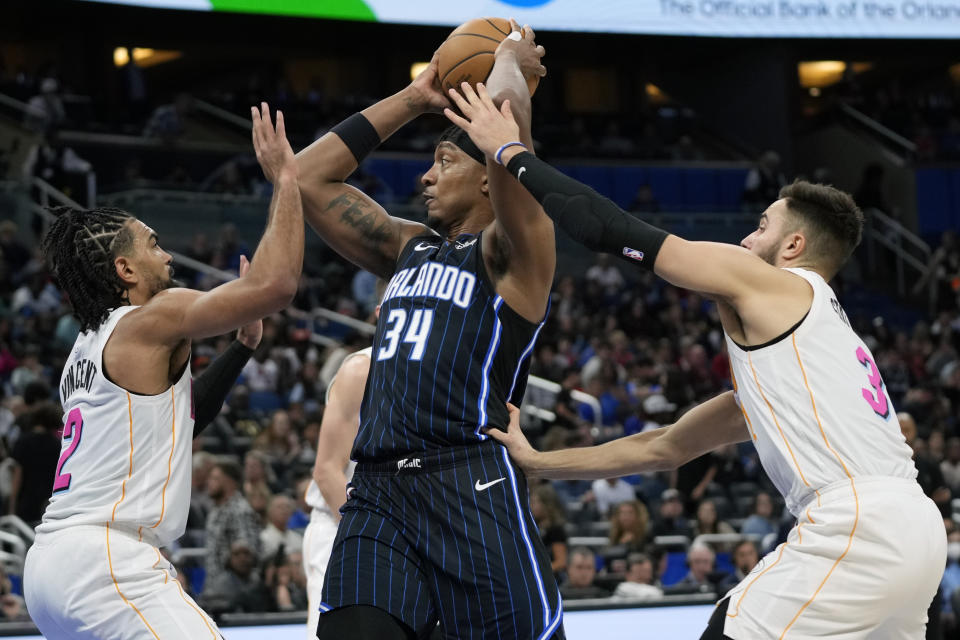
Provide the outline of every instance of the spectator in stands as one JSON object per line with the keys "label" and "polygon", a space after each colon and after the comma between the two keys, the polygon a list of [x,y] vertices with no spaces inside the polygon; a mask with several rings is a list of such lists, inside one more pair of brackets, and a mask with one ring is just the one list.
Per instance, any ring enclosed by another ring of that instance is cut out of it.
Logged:
{"label": "spectator in stands", "polygon": [[611,525],[609,539],[611,545],[625,545],[632,549],[641,549],[645,545],[648,531],[649,513],[645,505],[636,499],[621,503],[616,506],[611,517]]}
{"label": "spectator in stands", "polygon": [[604,155],[618,157],[631,156],[635,150],[635,147],[631,139],[621,134],[619,123],[614,119],[610,119],[607,123],[604,134],[599,141],[599,151]]}
{"label": "spectator in stands", "polygon": [[7,512],[15,514],[22,520],[32,526],[40,521],[50,496],[50,481],[56,474],[57,462],[60,455],[60,439],[56,432],[62,428],[62,413],[59,407],[50,402],[43,402],[24,415],[22,422],[24,426],[23,432],[14,445],[12,455],[13,462],[11,492]]}
{"label": "spectator in stands", "polygon": [[271,593],[274,607],[277,611],[304,611],[308,606],[306,579],[302,564],[302,554],[298,551],[289,553],[280,558],[279,553],[274,563],[269,564],[266,570],[265,583]]}
{"label": "spectator in stands", "polygon": [[158,106],[151,115],[143,133],[144,137],[157,138],[169,143],[174,141],[186,132],[186,118],[193,108],[193,100],[191,96],[185,93],[180,93],[176,98],[174,102]]}
{"label": "spectator in stands", "polygon": [[703,499],[698,506],[693,531],[695,537],[702,535],[717,534],[735,534],[736,532],[730,524],[723,520],[719,519],[716,504],[712,499]]}
{"label": "spectator in stands", "polygon": [[45,378],[45,370],[40,361],[41,351],[40,347],[36,344],[28,343],[22,352],[18,365],[11,374],[9,382],[11,387],[15,393],[23,395],[28,387],[32,384],[41,381]]}
{"label": "spectator in stands", "polygon": [[300,454],[300,439],[293,427],[289,414],[284,410],[275,410],[271,416],[267,427],[255,440],[253,446],[255,450],[263,452],[267,457],[276,472],[290,471],[289,466]]}
{"label": "spectator in stands", "polygon": [[917,480],[926,495],[930,497],[938,506],[945,517],[950,517],[951,490],[946,486],[943,475],[938,464],[934,461],[924,452],[919,450],[919,446],[923,441],[917,437],[917,424],[910,413],[902,411],[897,414],[901,429],[906,441],[914,450],[914,462],[918,471]]}
{"label": "spectator in stands", "polygon": [[204,546],[204,535],[207,518],[213,506],[213,502],[206,490],[208,476],[215,463],[214,456],[203,450],[194,452],[192,459],[192,469],[190,503],[187,522],[187,540],[182,542],[183,546]]}
{"label": "spectator in stands", "polygon": [[26,267],[24,275],[24,284],[14,292],[11,305],[14,312],[24,314],[50,314],[58,310],[61,304],[61,297],[57,289],[50,281],[47,273],[38,265]]}
{"label": "spectator in stands", "polygon": [[705,159],[702,151],[695,145],[691,136],[687,135],[680,136],[675,144],[671,146],[670,151],[671,160],[679,162],[697,162]]}
{"label": "spectator in stands", "polygon": [[23,125],[29,132],[44,134],[53,131],[63,124],[66,119],[66,113],[60,93],[59,83],[55,78],[47,77],[40,82],[40,93],[29,100],[26,107]]}
{"label": "spectator in stands", "polygon": [[610,255],[601,253],[596,255],[595,264],[588,268],[585,275],[585,280],[596,284],[608,295],[618,295],[625,285],[625,279],[617,266],[611,263]]}
{"label": "spectator in stands", "polygon": [[264,340],[259,346],[242,371],[242,375],[250,391],[256,393],[278,393],[279,367],[275,361],[269,357],[271,345]]}
{"label": "spectator in stands", "polygon": [[649,601],[663,599],[663,590],[654,585],[654,568],[651,558],[643,553],[633,553],[628,556],[627,561],[628,568],[625,577],[625,581],[616,586],[613,596],[620,598]]}
{"label": "spectator in stands", "polygon": [[232,271],[238,271],[241,256],[250,255],[249,247],[239,236],[236,225],[228,223],[221,227],[216,249],[216,253],[222,261],[225,269]]}
{"label": "spectator in stands", "polygon": [[742,200],[744,208],[749,211],[761,211],[772,202],[778,199],[780,189],[786,185],[786,179],[780,169],[780,155],[774,151],[768,150],[761,155],[756,164],[748,173],[745,182]]}
{"label": "spectator in stands", "polygon": [[242,481],[240,466],[232,460],[221,460],[214,464],[207,478],[207,492],[214,505],[208,516],[206,526],[205,544],[207,552],[205,562],[207,580],[213,582],[223,573],[232,553],[231,543],[245,543],[256,563],[260,542],[259,536],[260,526],[258,518],[251,506],[239,491]]}
{"label": "spectator in stands", "polygon": [[960,495],[960,438],[956,437],[952,437],[947,440],[945,458],[940,464],[941,470],[945,483],[951,490],[953,494]]}
{"label": "spectator in stands", "polygon": [[247,495],[258,489],[268,494],[272,493],[280,488],[275,474],[270,464],[270,460],[265,452],[254,449],[247,452],[244,458],[243,483],[243,493]]}
{"label": "spectator in stands", "polygon": [[260,534],[261,547],[264,558],[270,558],[279,553],[292,553],[302,551],[303,539],[301,535],[289,529],[288,524],[291,517],[295,511],[295,502],[286,495],[276,495],[270,501],[267,512],[267,524]]}
{"label": "spectator in stands", "polygon": [[261,611],[265,608],[264,603],[269,601],[269,595],[257,570],[258,558],[257,548],[242,538],[230,542],[227,548],[228,554],[222,569],[211,575],[208,569],[202,597],[202,605],[204,609],[214,615],[225,613],[245,613]]}
{"label": "spectator in stands", "polygon": [[717,588],[713,580],[715,557],[713,550],[707,545],[692,545],[687,554],[687,562],[689,569],[688,574],[673,587],[678,591],[707,593],[717,593]]}
{"label": "spectator in stands", "polygon": [[733,555],[734,573],[729,574],[717,583],[718,591],[718,596],[722,598],[727,592],[746,578],[746,577],[759,562],[759,550],[757,544],[750,540],[742,540],[733,548]]}
{"label": "spectator in stands", "polygon": [[584,502],[595,501],[598,514],[603,517],[611,516],[611,508],[615,507],[621,503],[636,500],[636,495],[634,487],[621,478],[596,479],[592,484],[590,492],[583,497]]}
{"label": "spectator in stands", "polygon": [[653,537],[662,536],[681,536],[692,537],[690,527],[684,513],[684,507],[679,491],[673,488],[662,491],[658,517],[655,520],[651,533]]}
{"label": "spectator in stands", "polygon": [[539,530],[540,536],[549,555],[554,573],[558,575],[565,571],[567,567],[568,555],[567,537],[565,527],[566,518],[557,493],[551,484],[540,484],[530,492],[530,510]]}
{"label": "spectator in stands", "polygon": [[770,494],[764,491],[756,493],[751,514],[746,518],[741,526],[741,533],[744,535],[757,536],[761,538],[777,531],[777,525],[773,515],[773,503]]}
{"label": "spectator in stands", "polygon": [[570,553],[567,575],[567,581],[560,586],[560,592],[563,599],[567,600],[609,597],[610,593],[606,590],[594,584],[596,573],[596,556],[588,547],[576,547]]}
{"label": "spectator in stands", "polygon": [[0,620],[9,622],[30,620],[23,597],[13,593],[12,582],[2,564],[0,564]]}

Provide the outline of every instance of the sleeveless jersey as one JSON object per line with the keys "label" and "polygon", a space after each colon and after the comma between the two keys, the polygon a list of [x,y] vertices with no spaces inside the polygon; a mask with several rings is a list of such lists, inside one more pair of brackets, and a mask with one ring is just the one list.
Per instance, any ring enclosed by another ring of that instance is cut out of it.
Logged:
{"label": "sleeveless jersey", "polygon": [[[311,508],[324,513],[331,514],[331,509],[324,499],[322,494],[315,480],[311,479],[305,495],[305,501]],[[371,357],[372,347],[368,347],[347,355],[341,363],[338,372],[343,368],[347,361],[355,357],[364,356],[369,359]],[[348,482],[352,477],[356,462],[351,460],[348,464],[345,473]],[[337,377],[336,373],[328,384],[325,395],[325,404],[328,404],[330,391]]]}
{"label": "sleeveless jersey", "polygon": [[787,269],[809,281],[814,293],[809,313],[790,333],[762,346],[743,348],[726,336],[736,394],[764,469],[785,499],[787,508],[798,517],[803,504],[819,496],[819,490],[834,482],[868,475],[912,479],[917,475],[910,448],[906,443],[871,351],[853,330],[831,287],[817,274],[806,269]]}
{"label": "sleeveless jersey", "polygon": [[542,325],[529,322],[506,305],[488,277],[481,251],[482,235],[463,234],[450,242],[431,234],[414,238],[401,250],[396,271],[383,296],[372,355],[372,361],[361,412],[361,421],[352,456],[357,461],[383,461],[411,453],[480,442],[489,438],[480,430],[486,427],[506,427],[509,419],[505,404],[509,400],[518,406],[525,390],[530,356]]}
{"label": "sleeveless jersey", "polygon": [[37,532],[51,532],[75,525],[106,524],[125,526],[161,546],[179,537],[185,530],[190,494],[192,437],[194,424],[191,369],[188,362],[179,380],[163,393],[148,396],[130,393],[105,377],[102,359],[103,349],[120,319],[138,307],[125,306],[114,310],[100,327],[79,336],[64,367],[60,384],[60,397],[65,416],[61,451],[50,502]]}

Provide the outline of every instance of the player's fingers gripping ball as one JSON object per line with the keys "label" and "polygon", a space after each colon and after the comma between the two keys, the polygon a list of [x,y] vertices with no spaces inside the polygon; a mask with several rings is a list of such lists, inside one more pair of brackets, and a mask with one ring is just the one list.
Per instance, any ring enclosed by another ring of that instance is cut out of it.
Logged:
{"label": "player's fingers gripping ball", "polygon": [[[458,89],[463,81],[475,86],[477,82],[485,82],[493,67],[495,51],[501,42],[508,37],[518,41],[524,37],[520,31],[513,31],[510,21],[502,18],[479,18],[468,21],[456,28],[441,45],[437,51],[438,75],[443,90]],[[540,79],[539,75],[534,74],[526,78],[530,96],[534,94]]]}

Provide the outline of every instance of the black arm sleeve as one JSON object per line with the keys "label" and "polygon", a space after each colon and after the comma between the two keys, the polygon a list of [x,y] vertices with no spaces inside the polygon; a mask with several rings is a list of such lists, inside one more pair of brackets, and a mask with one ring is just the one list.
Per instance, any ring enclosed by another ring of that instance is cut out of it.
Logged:
{"label": "black arm sleeve", "polygon": [[205,427],[209,425],[218,414],[226,397],[251,355],[253,351],[235,339],[225,351],[208,366],[200,376],[194,379],[193,386],[195,416],[194,437],[198,435]]}
{"label": "black arm sleeve", "polygon": [[513,157],[506,167],[540,203],[550,218],[575,240],[593,251],[608,253],[652,270],[658,253],[668,233],[628,214],[611,201],[587,186],[565,175],[529,152],[522,152]]}

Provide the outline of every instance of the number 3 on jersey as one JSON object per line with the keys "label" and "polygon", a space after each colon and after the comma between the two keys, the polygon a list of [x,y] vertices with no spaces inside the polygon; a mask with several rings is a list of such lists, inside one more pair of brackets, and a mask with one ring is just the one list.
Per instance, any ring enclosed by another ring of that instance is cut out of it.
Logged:
{"label": "number 3 on jersey", "polygon": [[862,346],[857,349],[856,354],[859,361],[867,370],[868,380],[873,389],[862,388],[862,396],[867,402],[876,414],[886,420],[890,414],[889,403],[884,388],[884,384],[878,369],[875,363]]}
{"label": "number 3 on jersey", "polygon": [[83,419],[79,408],[75,408],[69,414],[64,428],[63,435],[64,440],[70,440],[70,444],[67,448],[61,455],[57,465],[53,488],[53,492],[68,490],[70,486],[73,475],[69,473],[63,474],[62,470],[66,462],[73,454],[80,443],[83,426]]}
{"label": "number 3 on jersey", "polygon": [[406,334],[402,341],[413,345],[409,357],[412,360],[418,361],[422,359],[427,339],[432,327],[434,310],[430,309],[416,309],[410,315],[408,324],[407,312],[402,309],[392,309],[389,314],[387,322],[388,329],[382,338],[386,344],[379,349],[377,357],[378,361],[386,360],[395,356],[399,345],[401,335],[406,327]]}

